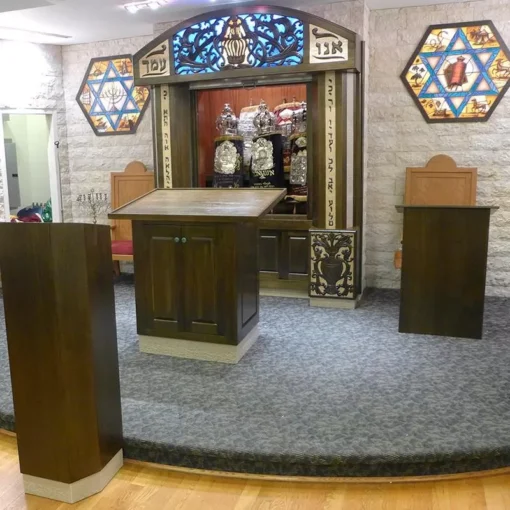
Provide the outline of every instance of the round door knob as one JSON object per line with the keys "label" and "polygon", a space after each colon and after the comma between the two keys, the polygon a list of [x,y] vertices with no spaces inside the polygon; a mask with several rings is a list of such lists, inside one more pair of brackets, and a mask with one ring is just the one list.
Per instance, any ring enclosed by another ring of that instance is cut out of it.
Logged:
{"label": "round door knob", "polygon": [[186,243],[187,241],[187,240],[184,236],[182,239],[182,243]]}
{"label": "round door knob", "polygon": [[180,238],[176,237],[175,236],[174,240],[177,244],[178,243],[180,242]]}

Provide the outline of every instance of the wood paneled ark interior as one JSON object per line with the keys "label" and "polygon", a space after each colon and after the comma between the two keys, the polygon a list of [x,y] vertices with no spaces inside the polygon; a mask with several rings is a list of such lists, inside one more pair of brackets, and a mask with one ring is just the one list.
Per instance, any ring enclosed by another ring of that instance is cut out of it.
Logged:
{"label": "wood paneled ark interior", "polygon": [[280,104],[289,101],[307,101],[307,84],[292,84],[290,85],[280,85],[240,88],[226,88],[196,91],[197,134],[198,152],[198,185],[202,187],[206,186],[206,178],[213,175],[214,159],[214,140],[218,133],[216,129],[216,119],[223,109],[225,104],[229,103],[238,117],[242,108],[252,105],[256,106],[264,99],[271,111]]}
{"label": "wood paneled ark interior", "polygon": [[[308,273],[309,260],[308,247],[308,231],[312,222],[306,220],[306,203],[287,207],[286,212],[298,214],[277,214],[282,221],[276,221],[271,225],[266,221],[261,222],[260,241],[261,270],[264,276],[261,280],[262,287],[295,288],[297,284],[300,290],[306,291],[305,277]],[[214,156],[214,139],[218,134],[215,123],[225,104],[229,103],[238,117],[243,108],[251,105],[256,106],[263,100],[268,104],[269,109],[273,110],[282,103],[294,101],[308,101],[307,84],[295,84],[240,88],[227,88],[195,91],[196,98],[198,177],[198,186],[206,186],[206,178],[213,176]],[[274,229],[268,230],[266,226],[272,226]],[[292,224],[294,220],[300,223]],[[306,228],[301,227],[306,222]]]}
{"label": "wood paneled ark interior", "polygon": [[275,509],[296,510],[365,510],[369,509],[442,510],[508,510],[510,506],[510,475],[507,470],[486,473],[473,477],[462,475],[429,481],[409,481],[395,480],[391,483],[378,481],[354,480],[333,482],[309,481],[277,481],[254,477],[219,477],[212,473],[172,470],[128,461],[104,491],[83,502],[71,505],[24,494],[17,456],[16,439],[0,432],[0,476],[1,508],[16,510],[147,510],[263,510]]}

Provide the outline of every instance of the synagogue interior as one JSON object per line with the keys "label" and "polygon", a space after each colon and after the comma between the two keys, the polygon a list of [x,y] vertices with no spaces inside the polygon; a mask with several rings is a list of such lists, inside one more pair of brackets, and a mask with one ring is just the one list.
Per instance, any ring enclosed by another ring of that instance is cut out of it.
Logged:
{"label": "synagogue interior", "polygon": [[162,0],[18,0],[0,5],[0,418],[0,509],[246,509],[278,508],[318,510],[372,508],[510,510],[510,156],[510,5],[504,0],[300,0],[296,1]]}

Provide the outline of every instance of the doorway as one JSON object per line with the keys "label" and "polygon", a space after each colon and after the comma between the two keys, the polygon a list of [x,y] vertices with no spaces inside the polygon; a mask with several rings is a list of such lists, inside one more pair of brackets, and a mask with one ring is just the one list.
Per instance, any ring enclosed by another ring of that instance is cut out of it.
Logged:
{"label": "doorway", "polygon": [[51,201],[52,219],[56,223],[62,221],[60,185],[60,179],[57,162],[55,140],[55,117],[53,113],[36,111],[32,112],[5,111],[0,113],[1,118],[0,127],[0,138],[3,142],[0,146],[0,162],[4,186],[4,206],[6,221],[17,214],[21,209],[44,205]]}

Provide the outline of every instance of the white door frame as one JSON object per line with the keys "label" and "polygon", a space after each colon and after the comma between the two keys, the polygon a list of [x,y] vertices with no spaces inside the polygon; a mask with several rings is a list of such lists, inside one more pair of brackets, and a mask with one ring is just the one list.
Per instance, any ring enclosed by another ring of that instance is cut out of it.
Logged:
{"label": "white door frame", "polygon": [[52,207],[53,222],[63,222],[63,213],[61,187],[61,180],[58,155],[55,143],[57,139],[57,110],[45,109],[13,109],[5,108],[0,110],[0,173],[2,177],[4,200],[5,218],[8,222],[10,218],[10,208],[8,192],[6,160],[4,140],[3,118],[5,114],[20,115],[51,115],[51,121],[49,134],[48,151],[49,176]]}

